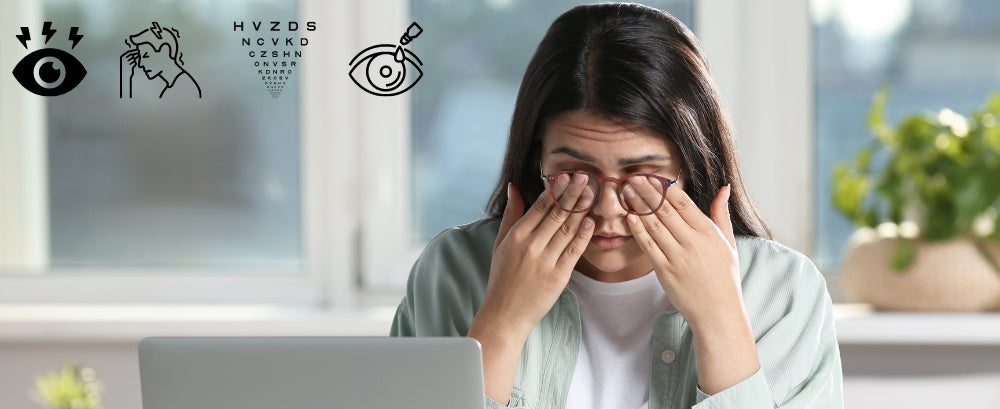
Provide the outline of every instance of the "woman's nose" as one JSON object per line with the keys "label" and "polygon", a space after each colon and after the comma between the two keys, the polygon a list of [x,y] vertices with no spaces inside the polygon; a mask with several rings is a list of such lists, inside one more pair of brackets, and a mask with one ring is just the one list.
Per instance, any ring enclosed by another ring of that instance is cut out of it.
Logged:
{"label": "woman's nose", "polygon": [[600,191],[595,206],[591,211],[594,215],[606,218],[624,217],[627,213],[622,207],[618,199],[616,191],[616,184],[610,181],[605,183],[600,187]]}

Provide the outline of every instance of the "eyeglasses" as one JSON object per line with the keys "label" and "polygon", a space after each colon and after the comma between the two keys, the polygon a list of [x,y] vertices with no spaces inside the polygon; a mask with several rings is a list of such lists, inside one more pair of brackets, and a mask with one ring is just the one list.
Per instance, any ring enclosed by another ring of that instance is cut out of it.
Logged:
{"label": "eyeglasses", "polygon": [[[605,182],[613,182],[617,185],[616,195],[623,209],[629,213],[642,216],[652,214],[664,203],[666,190],[678,180],[651,174],[635,173],[626,175],[622,178],[608,177],[599,177],[588,172],[580,171],[561,171],[547,175],[542,174],[541,179],[549,184],[549,190],[553,200],[562,210],[574,213],[590,211],[600,199],[599,192],[603,192]],[[559,201],[554,188],[556,181],[561,175],[566,174],[572,180],[573,176],[578,173],[588,176],[585,186],[592,190],[594,199],[587,208],[583,209],[576,207],[571,204],[569,209]],[[636,186],[632,188],[637,194],[632,200],[639,200],[645,207],[649,207],[650,211],[639,211],[629,204],[624,195],[624,188],[633,184],[628,180],[634,177],[644,178],[652,186],[656,193],[644,198],[638,195],[640,191]],[[656,202],[656,206],[648,206],[651,202]]]}

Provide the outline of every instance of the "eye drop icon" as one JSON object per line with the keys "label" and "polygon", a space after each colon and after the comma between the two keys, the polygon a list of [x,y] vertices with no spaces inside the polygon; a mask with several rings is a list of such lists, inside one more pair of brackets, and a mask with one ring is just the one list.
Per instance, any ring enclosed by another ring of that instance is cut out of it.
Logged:
{"label": "eye drop icon", "polygon": [[422,61],[412,52],[402,47],[413,41],[424,30],[414,21],[400,38],[399,44],[380,44],[369,47],[355,55],[349,63],[350,68],[349,77],[364,91],[377,96],[391,96],[400,94],[412,88],[422,77],[422,72],[420,68]]}

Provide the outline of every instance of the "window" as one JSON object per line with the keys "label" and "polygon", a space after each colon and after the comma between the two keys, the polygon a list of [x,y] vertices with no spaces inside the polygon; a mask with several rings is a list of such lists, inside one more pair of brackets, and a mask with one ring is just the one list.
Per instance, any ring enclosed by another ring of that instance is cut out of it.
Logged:
{"label": "window", "polygon": [[[284,1],[274,6],[256,6],[252,3],[193,3],[187,8],[174,3],[142,4],[124,1],[114,7],[93,7],[82,1],[45,1],[44,20],[58,23],[54,44],[70,26],[79,26],[84,37],[72,51],[89,71],[86,81],[70,93],[39,102],[44,110],[43,123],[24,123],[26,129],[45,129],[32,134],[45,139],[45,152],[32,159],[45,176],[33,180],[47,205],[32,207],[28,219],[47,218],[33,227],[48,232],[29,232],[34,236],[47,236],[49,240],[36,242],[49,257],[35,259],[30,267],[59,269],[86,266],[111,267],[230,267],[251,266],[296,269],[300,260],[298,101],[295,87],[284,90],[281,100],[272,99],[251,70],[250,62],[231,25],[219,21],[215,14],[249,17],[262,14],[296,21],[295,2]],[[158,99],[149,81],[135,81],[134,98],[120,99],[117,71],[126,36],[149,28],[151,16],[163,27],[177,27],[184,66],[201,86],[204,97]]]}
{"label": "window", "polygon": [[897,0],[873,2],[848,0],[814,0],[811,4],[811,17],[814,29],[816,136],[815,188],[817,253],[814,258],[823,270],[836,270],[847,238],[855,228],[832,207],[830,195],[830,175],[835,163],[853,156],[871,137],[865,123],[873,92],[885,83],[891,87],[887,113],[888,119],[895,124],[904,114],[917,110],[935,111],[947,107],[963,113],[982,103],[988,94],[1000,88],[1000,4],[989,0],[940,1],[924,0]]}
{"label": "window", "polygon": [[[412,7],[413,18],[428,28],[416,45],[428,71],[435,74],[426,76],[412,92],[412,241],[425,242],[448,227],[470,222],[483,217],[486,203],[498,178],[516,96],[524,70],[547,28],[558,15],[580,3],[572,1],[545,2],[505,0],[467,1],[414,0]],[[667,11],[693,29],[693,0],[662,0],[643,3]]]}
{"label": "window", "polygon": [[[31,24],[29,50],[47,47],[67,49],[88,69],[84,82],[67,94],[48,98],[36,96],[18,86],[4,87],[1,96],[3,126],[0,130],[0,302],[73,301],[118,302],[288,302],[313,304],[345,294],[351,272],[351,245],[334,240],[349,231],[348,222],[318,216],[347,207],[333,201],[330,196],[350,189],[341,179],[331,180],[321,175],[350,174],[353,164],[342,159],[353,154],[332,149],[320,136],[349,133],[324,110],[346,107],[343,95],[328,95],[334,81],[310,64],[334,65],[313,45],[300,61],[303,68],[275,98],[259,76],[240,38],[266,36],[234,31],[234,22],[271,21],[328,21],[311,43],[344,50],[355,47],[344,40],[357,26],[339,25],[336,16],[347,15],[343,5],[318,6],[314,1],[224,2],[181,1],[141,4],[125,1],[48,0],[19,2],[0,18],[6,28]],[[202,97],[157,96],[160,88],[150,81],[133,82],[133,98],[119,98],[119,71],[127,37],[154,26],[176,28],[184,67],[200,86]],[[0,58],[11,67],[29,52],[14,40],[0,48]],[[52,21],[56,33],[47,46],[41,40],[42,21]],[[71,26],[79,26],[82,40],[72,50],[67,39]]]}

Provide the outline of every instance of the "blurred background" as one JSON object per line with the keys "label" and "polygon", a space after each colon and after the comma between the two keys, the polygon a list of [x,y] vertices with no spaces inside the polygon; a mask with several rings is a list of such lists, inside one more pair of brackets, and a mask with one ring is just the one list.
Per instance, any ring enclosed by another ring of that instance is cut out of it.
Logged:
{"label": "blurred background", "polygon": [[[92,368],[102,384],[103,408],[139,408],[137,341],[150,335],[386,335],[410,269],[423,244],[448,227],[477,220],[496,181],[520,78],[539,40],[556,15],[581,2],[508,0],[392,0],[335,2],[276,0],[4,0],[0,24],[0,66],[6,74],[32,50],[49,47],[69,51],[88,71],[81,84],[63,96],[43,97],[28,93],[11,74],[0,75],[0,408],[46,408],[34,378],[71,362]],[[698,36],[735,128],[746,185],[779,241],[809,256],[826,276],[836,308],[848,407],[1000,407],[1000,342],[999,285],[988,277],[977,286],[997,293],[961,313],[932,307],[890,312],[846,289],[841,268],[857,226],[834,207],[834,168],[870,143],[869,112],[875,92],[887,84],[891,90],[884,117],[895,125],[914,113],[973,112],[1000,89],[1000,3],[989,0],[761,0],[662,0],[643,3],[669,12],[687,24]],[[178,28],[186,68],[199,83],[204,97],[157,99],[152,89],[137,88],[134,99],[118,99],[120,54],[126,50],[124,39],[154,23]],[[407,48],[420,58],[422,75],[412,90],[394,97],[373,96],[358,89],[349,76],[351,57],[372,44],[394,44],[413,20],[424,30]],[[269,93],[248,53],[276,47],[242,47],[242,38],[309,38],[286,87],[276,98]],[[234,22],[257,22],[316,22],[317,31],[235,31]],[[990,138],[997,121],[986,113],[971,134]],[[84,37],[75,48],[66,36],[74,25]],[[16,38],[22,25],[31,29],[26,50]],[[41,28],[45,20],[57,31],[46,44]],[[982,196],[1000,182],[986,176]]]}

